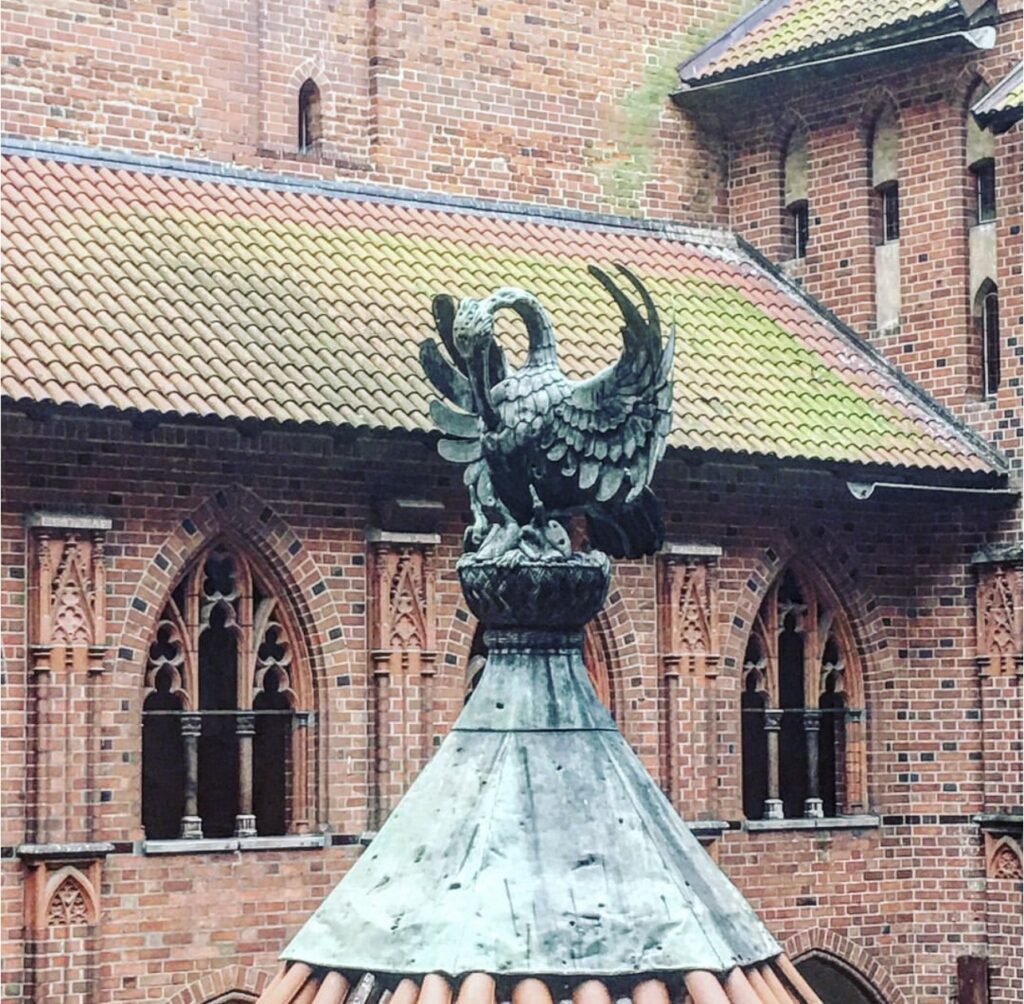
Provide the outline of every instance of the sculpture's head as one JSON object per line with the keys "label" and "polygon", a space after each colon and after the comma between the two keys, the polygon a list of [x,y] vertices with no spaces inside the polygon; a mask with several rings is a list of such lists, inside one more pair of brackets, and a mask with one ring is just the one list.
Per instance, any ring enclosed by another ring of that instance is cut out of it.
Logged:
{"label": "sculpture's head", "polygon": [[494,324],[493,313],[486,301],[468,297],[461,300],[456,311],[453,324],[453,339],[456,347],[463,357],[469,359],[483,350],[494,340]]}

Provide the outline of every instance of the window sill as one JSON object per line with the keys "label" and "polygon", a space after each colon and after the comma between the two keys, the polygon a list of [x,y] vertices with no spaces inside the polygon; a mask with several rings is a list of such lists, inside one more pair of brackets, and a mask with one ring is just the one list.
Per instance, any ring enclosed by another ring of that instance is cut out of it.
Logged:
{"label": "window sill", "polygon": [[145,855],[230,853],[269,850],[312,850],[324,848],[328,843],[330,837],[323,834],[293,834],[279,836],[232,838],[210,838],[188,839],[146,840],[141,842],[141,851]]}
{"label": "window sill", "polygon": [[880,828],[882,818],[876,814],[866,813],[848,816],[817,818],[803,818],[756,820],[744,820],[743,830],[753,832],[859,829]]}

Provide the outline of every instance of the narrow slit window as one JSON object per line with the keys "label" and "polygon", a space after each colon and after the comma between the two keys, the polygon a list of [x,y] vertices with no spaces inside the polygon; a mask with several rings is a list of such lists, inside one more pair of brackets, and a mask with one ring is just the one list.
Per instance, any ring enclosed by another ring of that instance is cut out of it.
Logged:
{"label": "narrow slit window", "polygon": [[300,88],[298,98],[298,147],[300,151],[309,151],[321,138],[321,114],[319,89],[312,79],[307,79]]}
{"label": "narrow slit window", "polygon": [[790,136],[783,155],[783,188],[782,197],[784,254],[791,259],[802,259],[806,257],[809,241],[808,149],[807,136],[803,130],[798,130]]}
{"label": "narrow slit window", "polygon": [[983,296],[981,318],[984,386],[983,391],[986,398],[994,396],[1000,385],[1000,342],[998,293],[993,288]]}
{"label": "narrow slit window", "polygon": [[809,209],[807,201],[792,204],[788,209],[791,218],[792,234],[792,243],[795,259],[802,259],[806,257],[809,239]]}
{"label": "narrow slit window", "polygon": [[996,187],[995,164],[993,159],[986,159],[972,166],[972,172],[974,177],[976,218],[978,223],[990,222],[996,218]]}
{"label": "narrow slit window", "polygon": [[886,243],[898,240],[900,235],[900,221],[899,188],[898,183],[891,183],[881,187],[879,191],[882,216],[882,242]]}

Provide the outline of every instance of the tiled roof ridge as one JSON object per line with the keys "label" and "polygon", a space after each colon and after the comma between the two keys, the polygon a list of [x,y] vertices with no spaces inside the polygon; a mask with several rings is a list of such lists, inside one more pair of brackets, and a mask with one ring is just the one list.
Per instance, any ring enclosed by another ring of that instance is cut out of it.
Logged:
{"label": "tiled roof ridge", "polygon": [[[788,5],[800,6],[799,0],[765,0],[734,23],[715,39],[677,66],[680,84],[674,95],[712,85],[733,83],[773,72],[801,68],[833,53],[839,58],[843,53],[848,58],[862,57],[876,50],[869,42],[929,25],[941,25],[953,19],[973,19],[973,14],[967,14],[959,0],[948,0],[941,9],[923,11],[893,18],[870,27],[834,37],[820,37],[776,53],[764,55],[753,54],[731,61],[726,58],[732,49],[745,43],[749,36]],[[926,42],[935,40],[929,36],[919,41]],[[987,5],[982,3],[979,10]]]}
{"label": "tiled roof ridge", "polygon": [[888,359],[882,352],[826,306],[816,299],[748,241],[736,234],[737,248],[778,281],[792,295],[799,299],[831,326],[859,352],[869,357],[874,365],[888,373],[923,406],[928,408],[961,435],[966,444],[980,453],[1002,472],[1009,473],[1010,464],[1007,458],[1000,450],[908,376],[902,369]]}
{"label": "tiled roof ridge", "polygon": [[31,158],[79,164],[133,172],[190,178],[200,182],[229,184],[324,197],[376,202],[460,214],[505,217],[522,221],[540,221],[551,224],[616,231],[648,237],[659,237],[684,243],[736,250],[735,234],[725,228],[683,224],[673,220],[642,218],[562,208],[543,204],[506,200],[490,200],[445,193],[430,189],[416,190],[345,178],[333,179],[292,175],[257,167],[247,168],[211,160],[140,154],[123,150],[29,140],[18,137],[0,136],[0,156]]}

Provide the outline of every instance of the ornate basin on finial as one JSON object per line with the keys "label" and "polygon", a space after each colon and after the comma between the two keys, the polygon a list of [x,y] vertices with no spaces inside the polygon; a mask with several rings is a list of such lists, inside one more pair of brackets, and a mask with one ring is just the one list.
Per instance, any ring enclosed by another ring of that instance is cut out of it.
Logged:
{"label": "ornate basin on finial", "polygon": [[511,561],[482,560],[468,554],[459,562],[458,571],[464,595],[472,612],[485,627],[580,628],[597,614],[605,602],[610,582],[610,561],[602,552],[575,553],[568,557],[531,559],[518,555]]}

